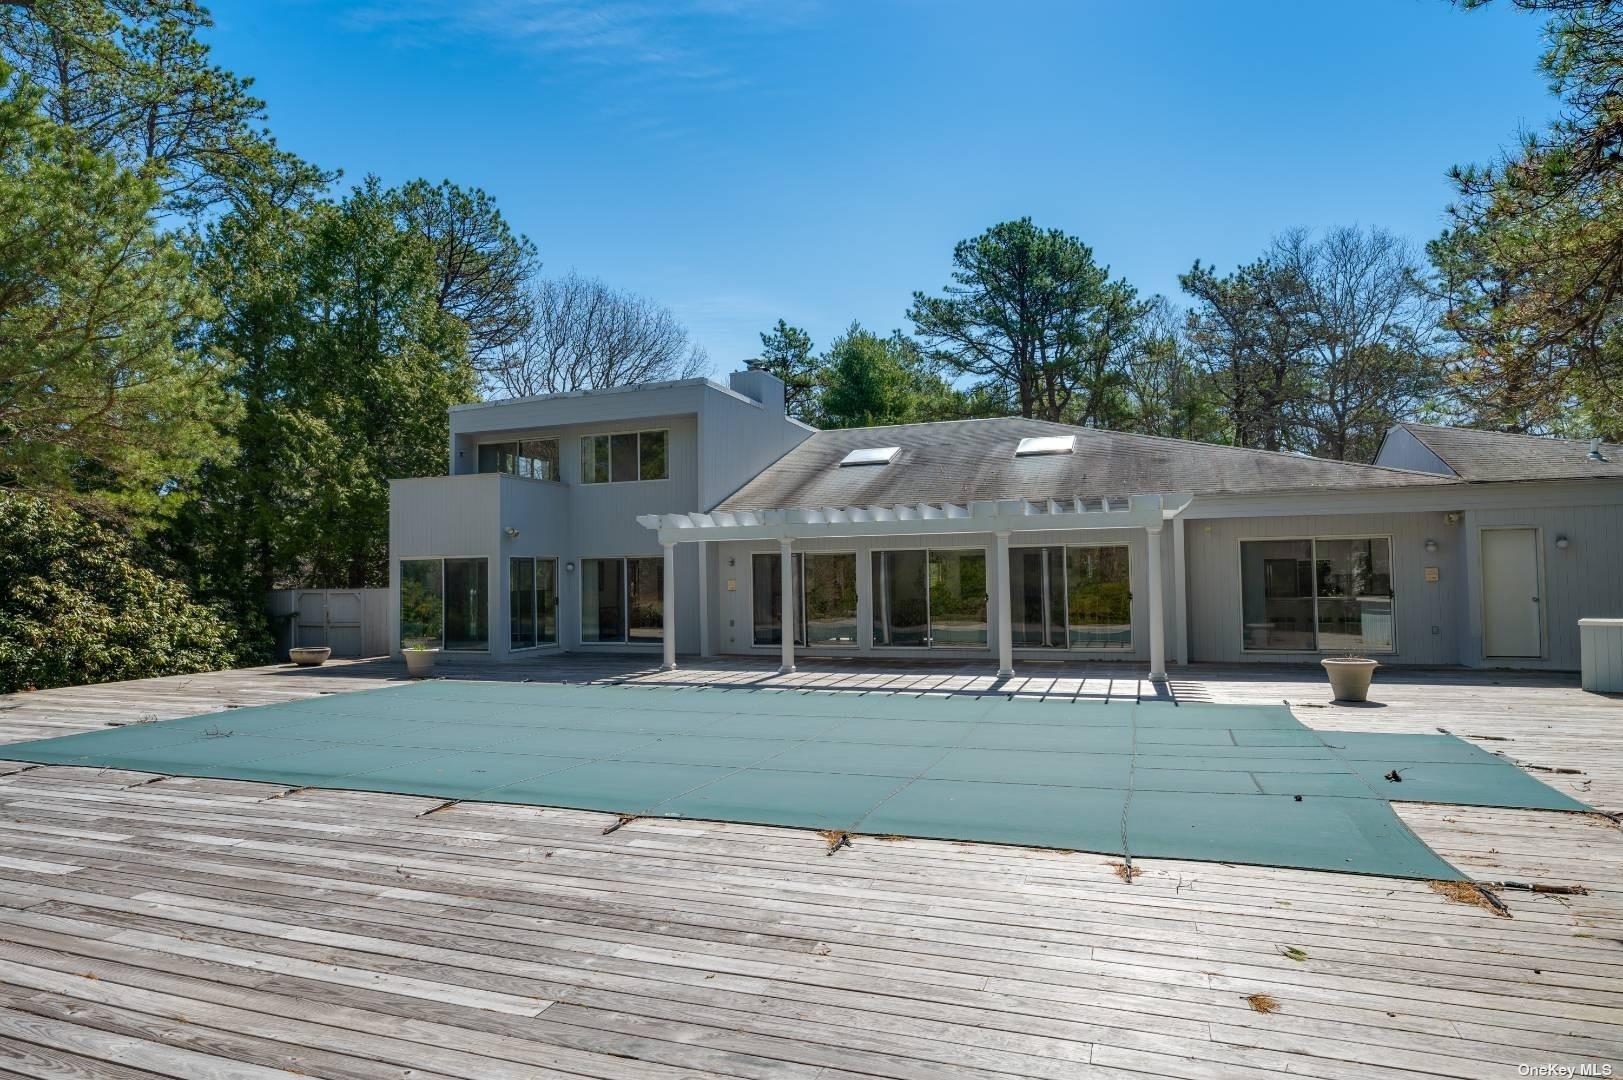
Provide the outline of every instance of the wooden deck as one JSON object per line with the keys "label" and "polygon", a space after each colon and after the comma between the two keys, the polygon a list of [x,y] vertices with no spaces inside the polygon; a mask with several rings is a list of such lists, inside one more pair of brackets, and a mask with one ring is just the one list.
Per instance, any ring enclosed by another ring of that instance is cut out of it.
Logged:
{"label": "wooden deck", "polygon": [[[65,768],[0,764],[0,1078],[575,1077],[935,1078],[1291,1075],[1517,1077],[1519,1065],[1623,1064],[1623,831],[1603,817],[1421,806],[1399,810],[1430,845],[1481,880],[1585,885],[1587,896],[1499,891],[1510,918],[1405,881],[1189,862],[1146,861],[1130,885],[1100,856],[925,841],[862,839],[830,858],[820,836],[791,830],[648,820],[603,835],[604,814],[468,803],[422,817],[429,800]],[[1174,677],[1181,698],[1291,704],[1312,727],[1428,732],[1443,728],[1541,771],[1539,777],[1605,810],[1623,810],[1623,701],[1583,694],[1562,678],[1456,672],[1380,672],[1377,707],[1331,707],[1313,671],[1189,668]],[[0,742],[375,686],[400,675],[389,663],[357,663],[309,671],[269,668],[0,697]],[[992,689],[976,669],[815,665],[787,679],[744,662],[647,678],[948,693]],[[1128,667],[1031,667],[1001,692],[1130,697],[1149,690]],[[604,659],[500,668],[483,677],[580,679],[636,676],[628,662]],[[1254,1010],[1251,995],[1267,995],[1278,1011]]]}

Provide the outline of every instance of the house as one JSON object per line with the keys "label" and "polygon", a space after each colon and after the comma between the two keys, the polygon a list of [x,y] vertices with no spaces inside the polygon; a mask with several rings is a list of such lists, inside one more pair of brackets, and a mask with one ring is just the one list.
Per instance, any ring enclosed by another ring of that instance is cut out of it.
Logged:
{"label": "house", "polygon": [[400,643],[420,642],[455,655],[498,662],[556,652],[643,651],[674,666],[678,654],[772,656],[789,669],[802,654],[983,659],[1007,674],[1015,661],[1063,657],[1134,660],[1162,677],[1169,662],[1301,662],[1353,651],[1397,664],[1577,669],[1577,619],[1623,613],[1623,447],[1408,424],[1393,427],[1372,466],[1008,418],[817,432],[785,415],[782,383],[752,370],[720,383],[697,379],[455,407],[450,416],[449,474],[391,483],[391,615]]}

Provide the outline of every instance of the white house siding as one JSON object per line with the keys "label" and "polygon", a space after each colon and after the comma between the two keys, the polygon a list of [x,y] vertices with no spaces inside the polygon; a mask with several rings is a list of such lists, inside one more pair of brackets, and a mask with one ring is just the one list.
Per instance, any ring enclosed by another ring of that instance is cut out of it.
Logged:
{"label": "white house siding", "polygon": [[[780,400],[764,404],[701,379],[642,387],[460,407],[451,409],[450,476],[397,480],[391,485],[391,641],[397,650],[399,560],[403,558],[465,555],[490,558],[490,649],[488,654],[457,654],[461,657],[508,658],[509,558],[519,556],[557,557],[559,572],[558,649],[582,651],[635,651],[658,655],[660,646],[581,643],[579,609],[580,559],[608,557],[661,557],[657,536],[635,522],[640,513],[683,513],[712,506],[808,435],[809,429],[784,417]],[[597,484],[580,483],[580,438],[591,433],[668,430],[668,479]],[[480,443],[551,437],[559,440],[560,483],[476,472]],[[677,650],[686,653],[700,652],[699,553],[692,544],[677,546]],[[772,381],[759,376],[745,386],[758,393],[772,389]],[[699,445],[702,416],[708,446]]]}
{"label": "white house siding", "polygon": [[716,393],[706,396],[700,416],[699,451],[699,498],[688,509],[710,510],[813,433],[811,429],[755,402]]}
{"label": "white house siding", "polygon": [[1374,464],[1385,467],[1411,470],[1446,476],[1454,476],[1454,471],[1434,452],[1409,431],[1400,427],[1393,427],[1384,438]]}
{"label": "white house siding", "polygon": [[[806,654],[995,659],[997,619],[1006,595],[994,590],[989,603],[989,641],[987,649],[871,647],[872,604],[871,553],[880,550],[911,549],[981,549],[987,553],[989,579],[995,552],[993,533],[873,538],[837,538],[796,541],[795,552],[853,552],[857,555],[858,647],[796,648]],[[1143,529],[1013,532],[1010,547],[1124,545],[1129,546],[1133,633],[1131,649],[1083,650],[1015,649],[1017,659],[1081,658],[1146,662],[1149,658],[1147,540]],[[756,553],[779,553],[775,541],[731,541],[711,544],[716,556],[710,573],[712,618],[716,621],[716,650],[729,654],[778,656],[780,647],[753,645],[751,556]],[[1169,655],[1172,649],[1174,600],[1171,527],[1163,532],[1163,582]]]}
{"label": "white house siding", "polygon": [[[1194,519],[1184,523],[1190,657],[1194,662],[1273,662],[1316,661],[1321,653],[1244,650],[1239,544],[1243,539],[1351,536],[1391,536],[1394,589],[1394,652],[1378,654],[1382,662],[1449,666],[1460,662],[1460,642],[1464,634],[1466,581],[1462,578],[1464,538],[1462,527],[1446,525],[1443,512],[1283,516]],[[1438,568],[1438,582],[1425,581],[1425,567]],[[1423,548],[1427,539],[1435,540],[1439,550],[1429,553]]]}
{"label": "white house siding", "polygon": [[[500,573],[494,565],[499,558],[501,477],[494,474],[468,476],[410,478],[390,482],[390,593],[389,616],[391,652],[398,654],[400,561],[421,557],[483,557],[493,561],[491,580],[493,589]],[[492,615],[492,637],[496,628],[494,611]]]}
{"label": "white house siding", "polygon": [[[1468,509],[1461,526],[1466,540],[1466,564],[1473,586],[1470,602],[1465,605],[1463,664],[1578,670],[1580,665],[1578,619],[1588,617],[1623,618],[1623,505],[1614,486],[1587,485],[1569,494],[1574,503],[1591,503],[1532,509]],[[1493,526],[1530,526],[1538,529],[1543,566],[1544,657],[1525,660],[1486,660],[1483,656],[1482,610],[1480,595],[1480,529]],[[1556,546],[1556,539],[1565,535],[1570,544],[1564,551]]]}

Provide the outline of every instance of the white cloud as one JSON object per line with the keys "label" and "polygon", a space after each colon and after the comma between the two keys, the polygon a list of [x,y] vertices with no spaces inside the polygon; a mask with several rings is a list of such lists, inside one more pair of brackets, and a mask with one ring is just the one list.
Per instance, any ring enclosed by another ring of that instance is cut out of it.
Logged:
{"label": "white cloud", "polygon": [[581,0],[395,0],[369,3],[351,13],[350,22],[359,28],[392,34],[404,42],[423,44],[454,34],[541,58],[557,59],[619,75],[634,82],[732,89],[744,82],[721,57],[729,45],[748,35],[779,32],[810,15],[812,0],[676,0],[654,4],[627,0],[595,4]]}

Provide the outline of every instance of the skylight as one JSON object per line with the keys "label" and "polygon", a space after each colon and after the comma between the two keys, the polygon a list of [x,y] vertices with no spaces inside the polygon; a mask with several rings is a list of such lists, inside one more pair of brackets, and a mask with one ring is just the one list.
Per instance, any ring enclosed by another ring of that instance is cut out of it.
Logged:
{"label": "skylight", "polygon": [[900,448],[896,446],[883,447],[861,448],[853,450],[846,454],[840,463],[841,467],[869,465],[882,465],[890,463],[899,452]]}
{"label": "skylight", "polygon": [[1018,445],[1016,452],[1017,457],[1073,453],[1074,449],[1074,436],[1069,435],[1051,436],[1023,438]]}

